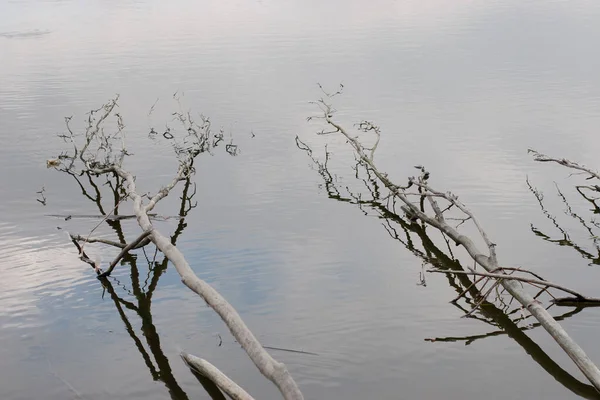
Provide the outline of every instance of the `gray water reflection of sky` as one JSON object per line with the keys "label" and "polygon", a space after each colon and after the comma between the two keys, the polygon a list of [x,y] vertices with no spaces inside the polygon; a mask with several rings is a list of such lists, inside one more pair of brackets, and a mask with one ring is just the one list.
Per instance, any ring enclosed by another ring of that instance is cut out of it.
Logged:
{"label": "gray water reflection of sky", "polygon": [[[174,167],[167,145],[144,141],[149,126],[162,126],[173,110],[172,93],[181,89],[185,106],[208,115],[241,143],[242,155],[234,160],[220,155],[200,160],[198,209],[191,215],[179,244],[198,272],[232,301],[266,344],[302,348],[322,354],[317,360],[281,354],[311,398],[396,398],[399,386],[406,397],[566,398],[570,394],[533,363],[511,340],[501,337],[469,345],[424,343],[424,336],[474,334],[486,328],[458,318],[458,312],[446,304],[453,294],[443,280],[431,278],[427,289],[416,285],[420,261],[388,237],[376,219],[364,217],[356,208],[329,200],[317,189],[318,177],[292,142],[296,134],[315,144],[315,127],[304,122],[315,109],[306,103],[319,95],[315,81],[333,87],[343,81],[347,93],[336,102],[341,120],[349,124],[364,118],[376,120],[385,131],[377,162],[394,176],[404,178],[417,163],[427,165],[439,187],[452,189],[475,210],[498,244],[502,261],[531,265],[557,279],[593,294],[598,272],[564,273],[563,265],[584,266],[587,262],[561,249],[535,240],[528,227],[539,212],[524,183],[525,175],[550,191],[557,170],[533,164],[525,151],[531,146],[597,166],[598,138],[600,5],[595,2],[439,1],[225,1],[181,2],[6,1],[0,5],[0,38],[0,183],[3,188],[1,240],[7,256],[0,264],[0,323],[2,327],[0,390],[1,398],[65,398],[65,387],[49,373],[42,349],[66,378],[91,397],[166,398],[161,384],[153,383],[111,303],[100,298],[101,290],[87,268],[76,260],[57,225],[84,233],[87,224],[41,218],[47,212],[95,212],[93,205],[85,203],[73,182],[44,167],[46,158],[61,149],[53,134],[63,129],[62,116],[75,115],[77,119],[118,92],[130,140],[137,156],[130,165],[145,189],[156,190],[171,174],[155,165]],[[202,392],[175,357],[180,346],[214,360],[257,397],[272,395],[233,343],[217,349],[213,333],[225,331],[215,316],[181,286],[171,269],[161,280],[153,307],[154,320],[177,377],[191,396]],[[597,313],[590,311],[565,324],[595,360],[600,360],[596,343]],[[345,145],[332,140],[339,173],[351,178]],[[531,333],[569,372],[574,370],[541,332]],[[48,189],[49,206],[42,208],[33,199],[42,184]],[[149,121],[147,111],[159,97],[158,110]],[[175,195],[160,210],[167,213],[177,202]],[[519,389],[492,378],[499,373]],[[459,363],[487,368],[458,368]],[[117,276],[127,280],[126,269]]]}

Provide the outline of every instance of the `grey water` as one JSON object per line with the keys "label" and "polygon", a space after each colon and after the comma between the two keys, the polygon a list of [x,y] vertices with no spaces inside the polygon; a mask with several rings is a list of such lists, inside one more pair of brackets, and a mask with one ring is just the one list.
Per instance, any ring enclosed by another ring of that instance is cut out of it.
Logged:
{"label": "grey water", "polygon": [[[136,253],[136,265],[118,265],[107,291],[80,259],[65,232],[87,235],[99,219],[53,217],[48,215],[99,215],[98,203],[73,178],[45,165],[69,145],[57,136],[66,132],[65,116],[79,133],[85,126],[86,113],[119,95],[119,107],[132,155],[127,162],[142,192],[154,192],[170,181],[177,166],[168,142],[148,140],[148,131],[174,126],[173,113],[182,109],[210,117],[214,129],[239,146],[239,156],[201,154],[196,163],[195,192],[184,225],[175,219],[156,222],[159,230],[174,236],[196,274],[219,290],[233,304],[264,346],[300,350],[314,354],[269,350],[285,363],[308,399],[509,398],[545,399],[598,398],[579,371],[541,328],[531,327],[529,318],[514,325],[471,318],[448,302],[458,294],[450,279],[441,274],[419,274],[432,266],[408,245],[392,238],[377,213],[332,198],[307,154],[296,147],[295,136],[312,145],[316,157],[322,157],[327,142],[338,187],[356,184],[350,148],[339,138],[315,135],[323,126],[306,118],[319,113],[312,101],[323,96],[317,83],[334,92],[343,83],[345,93],[334,98],[337,118],[350,129],[360,120],[374,121],[383,132],[375,162],[402,185],[417,165],[426,165],[437,188],[454,192],[476,214],[494,242],[502,265],[522,266],[593,297],[600,297],[600,254],[595,234],[585,229],[573,212],[593,227],[594,210],[574,189],[575,182],[588,182],[561,167],[533,162],[529,148],[599,168],[600,134],[600,4],[594,1],[340,0],[158,1],[4,0],[0,2],[0,324],[0,399],[162,399],[211,398],[178,356],[181,349],[211,361],[257,398],[278,398],[278,391],[257,371],[213,311],[182,285],[176,271],[151,250]],[[596,363],[600,362],[600,308],[589,308],[569,314],[560,322]],[[156,210],[162,215],[178,215],[181,192],[174,192]],[[90,244],[85,251],[107,263],[118,253],[114,248]],[[542,211],[526,180],[544,194],[544,205],[568,234],[561,233]],[[134,220],[123,220],[120,228],[129,241],[139,232]],[[116,241],[115,231],[104,223],[94,234]],[[108,187],[99,179],[98,186],[108,204]],[[131,203],[124,203],[119,212],[131,213]],[[555,307],[554,316],[574,311]],[[570,214],[556,187],[572,206]],[[422,248],[418,235],[410,233],[417,247]],[[468,259],[456,252],[466,268]]]}

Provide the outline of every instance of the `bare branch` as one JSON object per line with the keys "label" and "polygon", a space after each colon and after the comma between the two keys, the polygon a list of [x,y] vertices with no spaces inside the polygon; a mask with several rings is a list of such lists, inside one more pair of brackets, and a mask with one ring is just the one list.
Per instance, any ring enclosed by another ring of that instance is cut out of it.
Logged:
{"label": "bare branch", "polygon": [[[75,147],[75,155],[67,155],[63,158],[72,160],[69,167],[64,166],[61,170],[72,175],[76,174],[75,163],[78,159],[83,165],[80,174],[100,175],[109,174],[123,180],[123,197],[117,200],[114,209],[103,217],[101,221],[84,241],[84,245],[91,237],[91,233],[100,225],[109,219],[121,202],[128,198],[132,199],[134,215],[143,232],[136,240],[125,246],[119,255],[112,263],[106,273],[101,272],[96,262],[92,264],[97,273],[103,277],[109,274],[123,255],[149,238],[174,266],[181,278],[183,283],[205,300],[208,305],[218,314],[262,374],[274,383],[286,400],[302,400],[303,396],[284,364],[272,358],[245,324],[235,309],[210,285],[196,276],[184,256],[171,240],[161,234],[152,224],[150,211],[181,181],[187,181],[195,171],[193,166],[195,157],[204,152],[208,152],[224,140],[222,131],[214,135],[211,132],[209,119],[201,116],[199,125],[192,119],[191,113],[182,111],[174,114],[175,120],[182,124],[187,134],[182,140],[178,139],[168,127],[167,129],[172,145],[179,162],[179,167],[172,181],[149,200],[148,204],[144,204],[142,195],[137,192],[134,176],[122,166],[124,158],[128,153],[124,146],[123,124],[119,114],[115,113],[117,125],[116,133],[108,135],[101,126],[111,114],[116,106],[116,99],[103,107],[90,113],[84,143],[81,147],[77,146],[74,135],[70,135]],[[232,155],[238,154],[237,146],[231,142],[225,145],[225,151]],[[82,259],[89,260],[77,240],[72,240],[79,249]],[[113,141],[121,140],[121,150],[116,150],[113,146]],[[152,135],[152,128],[150,138],[156,140],[157,135]],[[100,117],[95,117],[96,112],[100,112]],[[181,210],[185,209],[185,198]],[[102,241],[108,244],[116,245],[107,241]]]}
{"label": "bare branch", "polygon": [[439,273],[464,274],[485,277],[499,279],[505,279],[512,280],[545,286],[555,288],[573,295],[582,300],[590,301],[592,298],[587,297],[573,290],[563,286],[544,280],[529,278],[506,274],[491,273],[477,272],[472,269],[468,271],[447,271],[434,269],[430,269],[426,272]]}
{"label": "bare branch", "polygon": [[151,233],[151,231],[145,231],[136,239],[124,247],[122,251],[118,255],[111,263],[106,271],[99,275],[102,277],[109,276],[115,267],[118,263],[130,250],[135,248],[141,244]]}
{"label": "bare branch", "polygon": [[183,283],[205,300],[209,306],[215,310],[226,324],[232,334],[241,345],[262,374],[276,385],[285,399],[304,399],[296,384],[283,363],[278,362],[269,355],[243,321],[235,309],[210,285],[196,276],[183,255],[170,241],[157,230],[153,226],[142,203],[142,197],[137,193],[134,179],[132,175],[119,167],[114,166],[114,171],[126,181],[126,189],[128,194],[133,200],[134,211],[137,216],[140,227],[145,231],[151,231],[150,237],[152,241],[165,255],[172,262],[182,279]]}
{"label": "bare branch", "polygon": [[532,149],[529,149],[527,152],[533,154],[534,160],[540,162],[552,162],[557,163],[566,167],[584,172],[590,175],[587,179],[595,178],[600,180],[600,174],[597,172],[589,168],[577,163],[564,158],[560,159],[547,156]]}
{"label": "bare branch", "polygon": [[109,245],[123,249],[126,245],[126,244],[121,243],[101,238],[90,237],[86,237],[79,235],[73,235],[69,234],[72,240],[77,241],[83,241],[89,243],[95,243],[95,242]]}
{"label": "bare branch", "polygon": [[182,352],[180,355],[183,360],[189,368],[201,375],[209,379],[229,396],[232,400],[254,400],[254,398],[212,364],[204,359]]}
{"label": "bare branch", "polygon": [[[470,238],[460,233],[437,216],[430,217],[415,204],[409,200],[401,186],[395,184],[389,179],[387,174],[379,171],[373,162],[372,156],[356,137],[352,136],[340,125],[333,120],[333,108],[322,98],[316,102],[322,112],[322,117],[328,125],[341,134],[353,148],[356,156],[365,167],[371,171],[395,197],[403,203],[402,209],[406,212],[411,220],[419,220],[439,230],[464,248],[476,263],[480,265],[488,272],[496,271],[500,266],[498,262],[495,249],[496,245],[489,238],[479,222],[471,212],[451,193],[446,193],[444,197],[472,220],[490,251],[487,255],[481,252]],[[593,385],[600,391],[600,371],[580,347],[567,333],[548,312],[539,301],[521,287],[518,281],[511,279],[503,279],[499,282],[511,295],[539,321],[544,328],[564,350]],[[427,184],[412,177],[409,181],[409,186],[416,185],[428,193],[442,195],[442,193],[433,189]]]}

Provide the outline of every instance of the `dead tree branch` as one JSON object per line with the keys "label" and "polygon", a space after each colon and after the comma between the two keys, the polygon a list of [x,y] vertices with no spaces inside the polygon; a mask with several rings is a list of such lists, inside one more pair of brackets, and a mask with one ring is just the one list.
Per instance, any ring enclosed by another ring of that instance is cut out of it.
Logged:
{"label": "dead tree branch", "polygon": [[[451,341],[464,340],[466,345],[476,340],[502,335],[507,335],[538,365],[564,387],[579,396],[590,399],[600,399],[600,393],[592,386],[580,381],[564,369],[548,355],[524,332],[540,327],[541,323],[531,323],[524,326],[517,326],[524,318],[511,318],[512,312],[507,310],[515,298],[511,297],[508,304],[502,302],[500,309],[493,302],[485,301],[476,309],[476,304],[483,295],[480,290],[467,274],[454,275],[451,271],[464,271],[465,269],[454,255],[448,240],[444,240],[447,250],[443,251],[437,246],[427,232],[428,226],[404,217],[397,211],[395,198],[386,193],[378,180],[362,165],[355,166],[356,179],[362,182],[368,192],[363,196],[355,192],[346,184],[341,184],[327,166],[328,152],[326,147],[324,162],[314,156],[311,148],[296,136],[296,144],[299,149],[305,151],[312,161],[323,181],[320,187],[325,188],[328,198],[346,204],[354,204],[367,215],[372,215],[379,219],[390,238],[398,242],[423,262],[450,273],[445,275],[451,288],[461,295],[467,304],[480,315],[475,315],[454,301],[452,304],[466,314],[470,313],[469,318],[476,319],[497,329],[487,334],[470,336],[462,338],[443,337],[424,340],[431,341]],[[554,317],[558,322],[574,316],[581,312],[582,308],[578,307],[566,313]],[[420,270],[417,284],[423,286],[423,271]],[[531,272],[515,268],[524,273]],[[443,212],[449,211],[450,205]],[[521,309],[520,304],[515,310]],[[480,280],[488,279],[482,276]],[[502,270],[510,270],[506,267]]]}
{"label": "dead tree branch", "polygon": [[534,160],[540,162],[553,162],[564,166],[568,168],[574,169],[589,174],[588,180],[594,178],[600,180],[600,174],[592,169],[575,162],[569,160],[564,158],[561,159],[550,157],[544,154],[540,153],[533,149],[529,149],[528,152],[533,154]]}
{"label": "dead tree branch", "polygon": [[147,237],[151,234],[151,231],[144,231],[139,237],[124,247],[122,251],[118,255],[111,263],[106,271],[100,274],[100,276],[107,276],[111,274],[115,267],[118,263],[130,250],[138,247],[141,243],[145,241]]}
{"label": "dead tree branch", "polygon": [[[489,238],[482,226],[467,207],[459,201],[458,197],[449,192],[445,193],[434,189],[426,183],[430,175],[423,170],[419,178],[410,177],[408,187],[403,187],[392,182],[387,173],[381,172],[374,163],[374,155],[371,148],[365,147],[357,136],[352,135],[332,118],[335,111],[327,99],[321,98],[316,104],[322,112],[317,118],[324,120],[328,126],[326,131],[322,129],[321,134],[339,133],[351,146],[358,161],[368,170],[390,191],[392,196],[402,203],[402,208],[410,219],[417,220],[435,228],[465,249],[473,260],[487,271],[491,273],[500,269],[500,265],[497,259],[495,245]],[[536,318],[545,329],[569,356],[595,388],[600,391],[600,371],[581,348],[549,313],[540,301],[523,289],[517,280],[502,279],[500,283],[508,293],[512,296]],[[482,252],[471,238],[460,233],[457,229],[446,222],[440,208],[433,206],[433,216],[426,213],[423,203],[415,204],[406,195],[405,190],[412,186],[416,186],[423,191],[423,199],[430,199],[428,195],[437,195],[445,200],[448,204],[459,210],[473,222],[488,249],[487,255]],[[380,132],[376,133],[378,143]]]}
{"label": "dead tree branch", "polygon": [[75,241],[79,242],[80,241],[87,241],[87,243],[100,243],[105,244],[123,249],[128,245],[126,244],[125,244],[113,241],[107,239],[91,237],[89,238],[79,235],[75,235],[69,234],[70,238]]}
{"label": "dead tree branch", "polygon": [[449,272],[436,269],[430,269],[426,272],[438,273],[442,273],[465,274],[470,275],[504,280],[507,279],[532,284],[536,284],[547,287],[551,287],[573,295],[579,301],[583,304],[591,304],[596,302],[600,303],[600,299],[587,297],[579,293],[561,285],[550,282],[545,280],[529,278],[506,274],[490,273],[478,272],[470,268],[469,271],[455,271]]}
{"label": "dead tree branch", "polygon": [[182,352],[181,356],[188,367],[203,376],[207,377],[233,400],[254,400],[254,398],[212,364],[204,359]]}
{"label": "dead tree branch", "polygon": [[[220,135],[212,133],[209,120],[201,116],[201,123],[197,124],[192,118],[190,113],[177,113],[178,120],[184,127],[187,136],[179,141],[168,127],[169,136],[163,135],[167,140],[172,140],[174,149],[179,161],[179,166],[173,180],[151,197],[148,203],[144,205],[143,196],[138,193],[134,176],[122,166],[128,154],[125,144],[124,125],[120,115],[112,112],[117,105],[117,98],[97,110],[91,112],[88,118],[88,127],[83,135],[83,144],[78,144],[78,137],[67,122],[68,135],[61,136],[73,145],[73,150],[65,152],[58,157],[62,164],[53,167],[72,175],[88,174],[96,176],[105,175],[117,177],[122,180],[126,197],[132,200],[134,213],[143,233],[135,240],[125,247],[113,263],[117,263],[119,258],[140,243],[147,236],[174,266],[185,285],[200,296],[218,314],[261,373],[275,384],[286,400],[302,400],[303,396],[284,364],[277,361],[266,351],[243,321],[235,309],[210,285],[196,276],[184,256],[174,244],[154,227],[151,221],[150,211],[177,186],[179,182],[187,180],[195,172],[194,163],[196,156],[205,152],[210,152],[222,139]],[[111,116],[115,118],[113,134],[105,125]],[[74,240],[83,258],[83,247]],[[228,153],[235,155],[238,150],[232,150],[230,143]],[[115,211],[123,199],[116,202]],[[101,222],[109,221],[106,215]],[[214,381],[220,378],[216,376],[210,378]],[[95,263],[95,270],[99,271],[99,266]]]}

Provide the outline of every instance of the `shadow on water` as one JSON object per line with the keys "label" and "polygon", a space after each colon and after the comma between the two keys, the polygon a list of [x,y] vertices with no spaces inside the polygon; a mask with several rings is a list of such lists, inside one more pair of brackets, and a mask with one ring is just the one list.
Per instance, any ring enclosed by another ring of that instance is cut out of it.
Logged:
{"label": "shadow on water", "polygon": [[[382,224],[392,239],[396,240],[426,264],[431,265],[440,270],[453,271],[465,271],[459,260],[454,256],[450,242],[444,238],[446,244],[444,251],[434,242],[433,237],[443,237],[435,234],[430,235],[424,223],[411,220],[396,211],[396,205],[393,198],[382,193],[386,189],[381,187],[370,171],[358,163],[354,167],[355,181],[361,189],[355,189],[346,184],[342,185],[329,168],[330,154],[326,147],[324,157],[322,161],[315,157],[310,147],[296,138],[298,148],[306,152],[323,181],[321,188],[325,190],[330,199],[355,205],[367,216],[374,216],[382,220]],[[561,367],[535,342],[525,332],[540,326],[540,323],[529,323],[519,327],[528,317],[520,317],[520,306],[511,307],[511,300],[507,304],[498,296],[495,303],[488,300],[487,293],[483,292],[483,287],[477,288],[478,282],[471,279],[467,274],[446,273],[447,282],[457,293],[459,298],[464,299],[465,306],[456,301],[451,303],[462,311],[467,318],[476,319],[494,328],[490,333],[460,337],[441,337],[424,339],[431,342],[463,342],[467,345],[477,340],[503,335],[507,335],[523,348],[538,365],[558,382],[576,395],[589,399],[600,399],[600,394],[593,386],[579,380]],[[554,317],[558,321],[566,319],[580,312],[584,308],[575,308],[570,311]],[[427,285],[423,270],[420,274],[420,285]]]}

